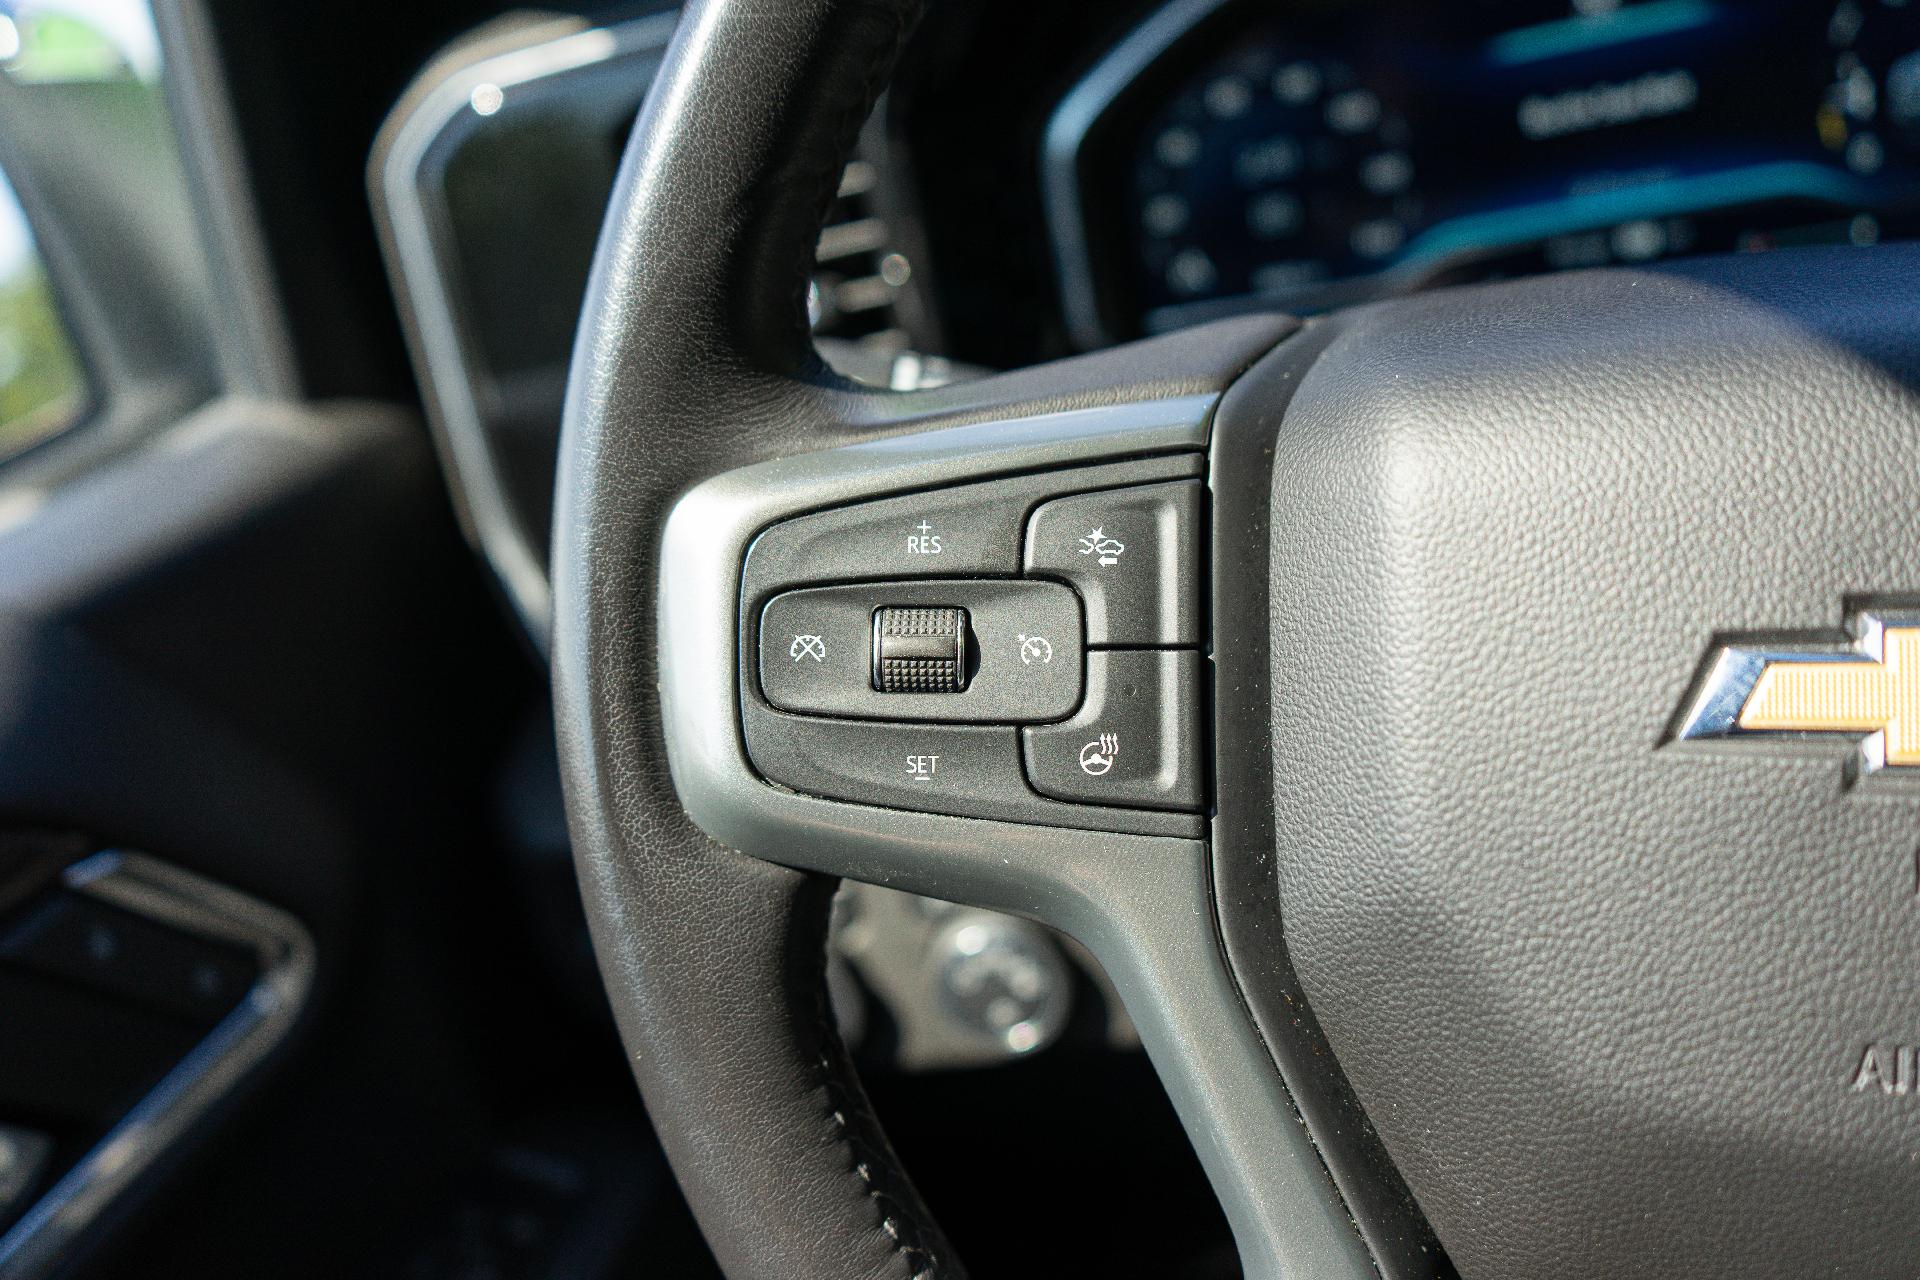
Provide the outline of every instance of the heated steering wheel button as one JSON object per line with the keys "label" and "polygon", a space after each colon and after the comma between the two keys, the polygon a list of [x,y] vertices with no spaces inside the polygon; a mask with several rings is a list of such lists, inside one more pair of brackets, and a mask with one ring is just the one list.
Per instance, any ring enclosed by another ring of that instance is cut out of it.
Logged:
{"label": "heated steering wheel button", "polygon": [[1080,713],[1063,724],[1023,729],[1026,768],[1033,787],[1041,793],[1062,800],[1118,806],[1195,810],[1203,808],[1201,719],[1203,660],[1198,651],[1125,650],[1089,652],[1087,698]]}
{"label": "heated steering wheel button", "polygon": [[1076,588],[1085,601],[1088,642],[1095,645],[1183,646],[1201,643],[1199,595],[1203,489],[1198,479],[1077,494],[1047,502],[1034,511],[1027,532],[1024,566],[1029,575],[1060,578]]}

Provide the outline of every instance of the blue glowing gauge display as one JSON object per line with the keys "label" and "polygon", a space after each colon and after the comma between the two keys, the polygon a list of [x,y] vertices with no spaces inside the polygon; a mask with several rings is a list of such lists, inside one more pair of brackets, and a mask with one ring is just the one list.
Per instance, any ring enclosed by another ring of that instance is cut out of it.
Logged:
{"label": "blue glowing gauge display", "polygon": [[1257,304],[1308,311],[1442,282],[1812,242],[1870,243],[1920,225],[1920,0],[1456,0],[1307,0],[1293,7],[1188,0],[1197,15],[1116,93],[1080,163],[1087,289],[1112,332],[1158,330]]}

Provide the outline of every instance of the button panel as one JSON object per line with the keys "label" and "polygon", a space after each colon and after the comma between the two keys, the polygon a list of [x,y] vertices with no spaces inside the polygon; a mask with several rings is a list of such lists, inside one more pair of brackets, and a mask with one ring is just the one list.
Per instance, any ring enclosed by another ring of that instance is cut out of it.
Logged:
{"label": "button panel", "polygon": [[149,1009],[209,1027],[230,1012],[252,986],[258,967],[253,957],[241,950],[185,933],[80,895],[65,891],[56,893],[0,936],[0,959],[46,975],[115,995]]}
{"label": "button panel", "polygon": [[1037,790],[1060,799],[1077,802],[1192,810],[1203,807],[1203,721],[1204,681],[1202,656],[1194,650],[1114,650],[1089,653],[1086,698],[1079,714],[1066,723],[1022,730],[1028,775]]}
{"label": "button panel", "polygon": [[1199,454],[1176,455],[992,480],[856,504],[790,518],[765,529],[750,546],[743,576],[747,606],[755,610],[777,591],[806,584],[920,577],[1017,577],[1021,574],[1022,540],[1029,513],[1039,504],[1067,493],[1199,476],[1204,464]]}
{"label": "button panel", "polygon": [[743,727],[749,756],[768,781],[808,794],[884,807],[1089,829],[1193,836],[1203,832],[1206,794],[1204,618],[1201,609],[1205,496],[1200,455],[1187,454],[982,482],[795,517],[763,531],[749,550],[744,574],[741,666]]}
{"label": "button panel", "polygon": [[1027,529],[1023,566],[1028,574],[1062,579],[1072,586],[1085,602],[1089,644],[1100,646],[1196,646],[1202,641],[1199,610],[1203,487],[1198,479],[1172,483],[1085,493],[1046,502],[1034,512]]}
{"label": "button panel", "polygon": [[1010,726],[909,724],[789,715],[749,701],[743,720],[749,757],[767,780],[804,794],[879,807],[1080,829],[1191,837],[1203,834],[1202,819],[1190,814],[1067,803],[1041,795],[1028,786],[1022,766],[1019,729]]}

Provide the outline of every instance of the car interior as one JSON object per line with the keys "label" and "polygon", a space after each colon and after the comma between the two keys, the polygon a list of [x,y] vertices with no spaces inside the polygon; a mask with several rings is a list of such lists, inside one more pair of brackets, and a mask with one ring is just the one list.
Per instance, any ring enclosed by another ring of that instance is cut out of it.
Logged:
{"label": "car interior", "polygon": [[1920,172],[1920,2],[1896,0],[674,0],[293,5],[241,0],[0,0],[0,1280],[1189,1277],[1204,1280],[1920,1277]]}

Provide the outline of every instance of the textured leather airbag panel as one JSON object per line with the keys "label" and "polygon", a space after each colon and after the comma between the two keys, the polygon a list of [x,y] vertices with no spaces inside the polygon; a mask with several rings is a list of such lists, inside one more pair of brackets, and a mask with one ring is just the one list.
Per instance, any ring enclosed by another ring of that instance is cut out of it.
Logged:
{"label": "textured leather airbag panel", "polygon": [[1582,274],[1422,297],[1355,313],[1301,386],[1278,436],[1273,482],[1272,599],[1278,873],[1292,958],[1343,1066],[1462,1274],[1473,1277],[1914,1275],[1920,1268],[1920,1099],[1850,1088],[1864,1046],[1920,1040],[1920,908],[1914,882],[1920,811],[1911,790],[1845,787],[1836,752],[1691,750],[1661,744],[1717,632],[1837,631],[1848,598],[1920,594],[1920,310],[1914,300],[1920,253],[1897,251],[1819,251],[1669,270]]}

